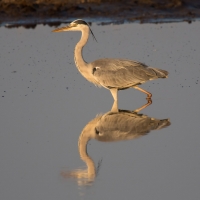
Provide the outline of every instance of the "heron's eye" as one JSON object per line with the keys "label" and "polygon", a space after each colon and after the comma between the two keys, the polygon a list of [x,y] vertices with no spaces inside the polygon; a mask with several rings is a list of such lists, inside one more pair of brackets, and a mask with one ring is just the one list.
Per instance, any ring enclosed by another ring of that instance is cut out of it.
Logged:
{"label": "heron's eye", "polygon": [[98,136],[99,135],[99,131],[95,128],[95,132]]}

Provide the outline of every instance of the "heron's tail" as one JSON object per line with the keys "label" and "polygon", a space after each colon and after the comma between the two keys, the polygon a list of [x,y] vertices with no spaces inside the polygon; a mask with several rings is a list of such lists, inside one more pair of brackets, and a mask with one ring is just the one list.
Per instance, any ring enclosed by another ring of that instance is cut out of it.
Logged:
{"label": "heron's tail", "polygon": [[168,74],[170,74],[166,71],[161,69],[148,67],[150,68],[150,69],[154,71],[154,72],[158,78],[168,78]]}

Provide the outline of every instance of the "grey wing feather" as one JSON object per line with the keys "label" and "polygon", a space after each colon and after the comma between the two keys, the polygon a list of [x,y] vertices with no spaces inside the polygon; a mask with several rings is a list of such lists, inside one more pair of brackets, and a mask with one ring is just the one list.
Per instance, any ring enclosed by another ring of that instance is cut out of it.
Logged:
{"label": "grey wing feather", "polygon": [[92,64],[93,68],[93,73],[94,77],[99,83],[100,84],[105,87],[113,87],[124,88],[136,85],[147,81],[150,80],[158,78],[156,70],[155,68],[150,68],[144,64],[134,61],[118,59],[102,59],[94,61]]}

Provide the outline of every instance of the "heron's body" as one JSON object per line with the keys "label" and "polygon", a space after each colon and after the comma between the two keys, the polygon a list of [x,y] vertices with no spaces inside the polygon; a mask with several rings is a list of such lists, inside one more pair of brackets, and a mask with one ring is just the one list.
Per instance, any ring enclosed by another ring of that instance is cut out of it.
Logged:
{"label": "heron's body", "polygon": [[80,41],[76,44],[74,55],[75,63],[78,69],[83,76],[89,81],[98,86],[103,87],[110,90],[115,101],[117,101],[117,91],[127,89],[132,87],[141,91],[147,94],[147,98],[151,98],[152,94],[138,87],[139,85],[148,81],[153,80],[159,78],[166,78],[168,74],[167,71],[155,68],[149,67],[142,63],[135,61],[131,60],[119,59],[114,59],[108,58],[100,59],[90,63],[85,62],[82,56],[82,50],[88,39],[90,31],[95,38],[89,26],[85,21],[81,20],[76,20],[68,26],[54,30],[54,32],[69,31],[81,31],[82,35]]}
{"label": "heron's body", "polygon": [[95,61],[90,64],[92,67],[92,74],[95,80],[97,80],[99,85],[104,87],[108,89],[115,88],[119,90],[121,90],[136,86],[141,84],[149,80],[151,80],[159,78],[166,78],[165,72],[166,71],[148,67],[144,64],[135,61],[120,59],[112,59],[106,58],[104,59],[100,59]]}

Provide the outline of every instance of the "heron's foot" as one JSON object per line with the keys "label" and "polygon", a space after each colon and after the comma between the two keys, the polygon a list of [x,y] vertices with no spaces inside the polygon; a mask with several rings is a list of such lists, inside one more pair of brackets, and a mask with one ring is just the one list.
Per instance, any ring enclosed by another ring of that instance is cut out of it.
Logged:
{"label": "heron's foot", "polygon": [[146,97],[147,101],[150,100],[151,100],[152,94],[147,95],[147,99]]}
{"label": "heron's foot", "polygon": [[147,100],[147,102],[149,105],[152,104],[152,99],[150,98],[146,98]]}

